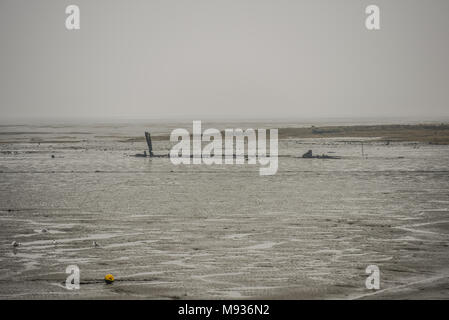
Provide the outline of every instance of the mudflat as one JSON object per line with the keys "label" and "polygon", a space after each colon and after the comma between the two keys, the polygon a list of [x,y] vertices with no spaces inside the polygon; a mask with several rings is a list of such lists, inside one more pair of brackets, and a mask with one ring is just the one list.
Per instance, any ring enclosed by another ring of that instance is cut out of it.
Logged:
{"label": "mudflat", "polygon": [[[173,126],[162,124],[158,126],[112,125],[104,126],[39,127],[1,127],[0,162],[0,297],[4,299],[42,298],[46,299],[113,298],[135,299],[244,298],[332,299],[421,298],[448,298],[449,254],[449,147],[434,140],[408,140],[405,133],[414,128],[424,137],[424,133],[437,132],[439,126],[386,127],[386,132],[401,132],[401,138],[394,139],[377,125],[368,130],[343,127],[300,128],[294,124],[280,124],[279,161],[279,171],[273,176],[261,177],[256,166],[174,166],[169,159],[130,157],[146,148],[143,132],[147,129],[164,138],[153,140],[154,152],[167,153],[171,146],[167,138]],[[81,273],[81,290],[68,291],[65,287],[66,267],[77,264]],[[374,292],[365,288],[366,267],[373,264],[379,266],[381,290]],[[340,160],[318,159],[301,159],[301,155],[311,148],[314,153],[340,156]],[[111,286],[103,282],[105,274],[113,274],[116,280]],[[221,127],[248,127],[248,125],[222,123]],[[253,124],[253,127],[273,127],[272,124]],[[142,141],[128,141],[133,137],[139,137],[141,131]],[[333,128],[334,132],[323,132],[324,128]],[[12,246],[13,240],[20,243],[18,248]],[[16,131],[33,133],[15,135]]]}

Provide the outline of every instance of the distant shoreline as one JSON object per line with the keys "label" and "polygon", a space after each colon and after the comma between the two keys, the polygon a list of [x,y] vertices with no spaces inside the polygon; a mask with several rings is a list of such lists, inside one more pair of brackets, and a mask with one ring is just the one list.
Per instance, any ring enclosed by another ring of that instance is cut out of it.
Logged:
{"label": "distant shoreline", "polygon": [[[445,145],[449,145],[449,123],[443,123],[439,124],[399,124],[377,125],[333,125],[325,126],[291,127],[282,127],[278,128],[278,135],[280,140],[297,139],[340,138],[371,138],[375,141],[381,141],[386,143],[393,142],[413,142],[425,144]],[[78,134],[87,135],[93,135],[95,132],[84,132],[89,130],[83,127],[83,132],[74,132],[72,127],[69,132],[60,131],[56,132],[42,131],[13,131],[8,128],[8,131],[0,132],[0,144],[21,143],[77,143],[83,141],[74,136]],[[148,130],[151,134],[151,127],[146,128],[142,125],[142,135],[131,136],[127,135],[112,135],[112,133],[93,137],[100,139],[106,139],[111,138],[118,142],[122,143],[145,142],[144,130]],[[152,133],[152,141],[168,141],[170,137],[170,133],[164,134],[156,134]],[[19,139],[11,139],[11,136],[20,136]],[[41,136],[49,135],[48,140]],[[246,126],[240,129],[247,130]],[[269,127],[276,128],[274,125]]]}
{"label": "distant shoreline", "polygon": [[[372,138],[376,141],[393,142],[413,142],[429,144],[444,145],[449,145],[449,124],[445,123],[443,124],[427,124],[405,125],[364,125],[342,126],[314,126],[299,128],[289,127],[291,128],[279,128],[279,140],[309,138]],[[152,136],[153,140],[163,141],[169,139],[169,135]],[[142,134],[142,137],[134,137],[127,140],[132,142],[141,141],[146,141]]]}
{"label": "distant shoreline", "polygon": [[377,141],[394,142],[415,142],[431,144],[445,145],[449,145],[449,124],[420,124],[416,125],[366,125],[344,126],[330,126],[316,127],[312,126],[308,128],[283,128],[279,129],[279,139],[298,138],[330,138],[349,137],[372,138],[377,138]]}

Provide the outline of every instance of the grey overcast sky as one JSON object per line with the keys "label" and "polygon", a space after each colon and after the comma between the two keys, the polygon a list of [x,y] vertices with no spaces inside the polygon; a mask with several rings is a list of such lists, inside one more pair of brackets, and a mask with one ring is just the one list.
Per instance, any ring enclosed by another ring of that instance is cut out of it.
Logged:
{"label": "grey overcast sky", "polygon": [[[340,117],[408,117],[441,119],[449,117],[449,0],[369,0],[157,0],[138,1],[88,0],[0,0],[0,118],[22,117],[33,118],[65,117],[182,118],[239,118],[252,119],[265,118]],[[365,6],[375,4],[381,8],[381,31],[368,31],[365,27]],[[65,7],[71,4],[79,5],[81,13],[81,31],[68,31],[65,27]]]}

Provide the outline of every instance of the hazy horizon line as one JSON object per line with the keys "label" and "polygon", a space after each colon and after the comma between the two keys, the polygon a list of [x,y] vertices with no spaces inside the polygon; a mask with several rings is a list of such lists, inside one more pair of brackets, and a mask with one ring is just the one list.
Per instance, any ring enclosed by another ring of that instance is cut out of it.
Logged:
{"label": "hazy horizon line", "polygon": [[195,116],[149,117],[130,117],[110,116],[102,117],[97,116],[85,117],[81,116],[75,117],[65,117],[61,116],[47,117],[34,117],[30,116],[4,117],[0,118],[0,125],[31,125],[39,123],[44,124],[83,123],[92,124],[106,123],[110,124],[117,123],[146,123],[150,122],[163,123],[187,123],[196,120],[200,120],[204,122],[210,122],[221,123],[225,122],[236,123],[253,123],[262,122],[285,123],[296,123],[301,124],[317,122],[317,123],[332,122],[339,123],[343,122],[348,123],[364,123],[371,124],[375,123],[382,124],[398,124],[437,123],[449,123],[449,116],[439,117],[431,116],[425,117],[409,116],[405,117],[395,116],[332,116],[284,117],[259,117],[255,118],[243,117],[216,117],[207,116],[203,117]]}

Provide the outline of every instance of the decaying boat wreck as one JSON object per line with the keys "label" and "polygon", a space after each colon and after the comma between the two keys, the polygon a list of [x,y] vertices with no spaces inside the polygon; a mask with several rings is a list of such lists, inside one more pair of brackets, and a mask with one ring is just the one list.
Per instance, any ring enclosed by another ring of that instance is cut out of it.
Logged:
{"label": "decaying boat wreck", "polygon": [[341,157],[335,156],[331,156],[323,154],[324,155],[313,155],[312,150],[307,150],[309,151],[304,154],[303,154],[302,158],[315,159],[341,159]]}
{"label": "decaying boat wreck", "polygon": [[[153,151],[151,136],[149,132],[145,131],[145,137],[147,144],[148,148],[148,152],[147,154],[146,150],[141,153],[139,153],[132,156],[136,157],[147,157],[154,158],[152,157],[161,158],[170,158],[169,154],[154,154]],[[331,156],[323,154],[321,155],[313,155],[312,150],[309,150],[304,154],[300,158],[311,159],[341,159],[341,157],[337,156]],[[287,155],[280,155],[277,157],[289,157],[298,158],[293,156]],[[248,156],[246,153],[244,156],[245,160],[248,160]],[[236,154],[234,153],[232,158],[236,158]],[[190,158],[193,158],[195,156],[191,155],[190,154]]]}

